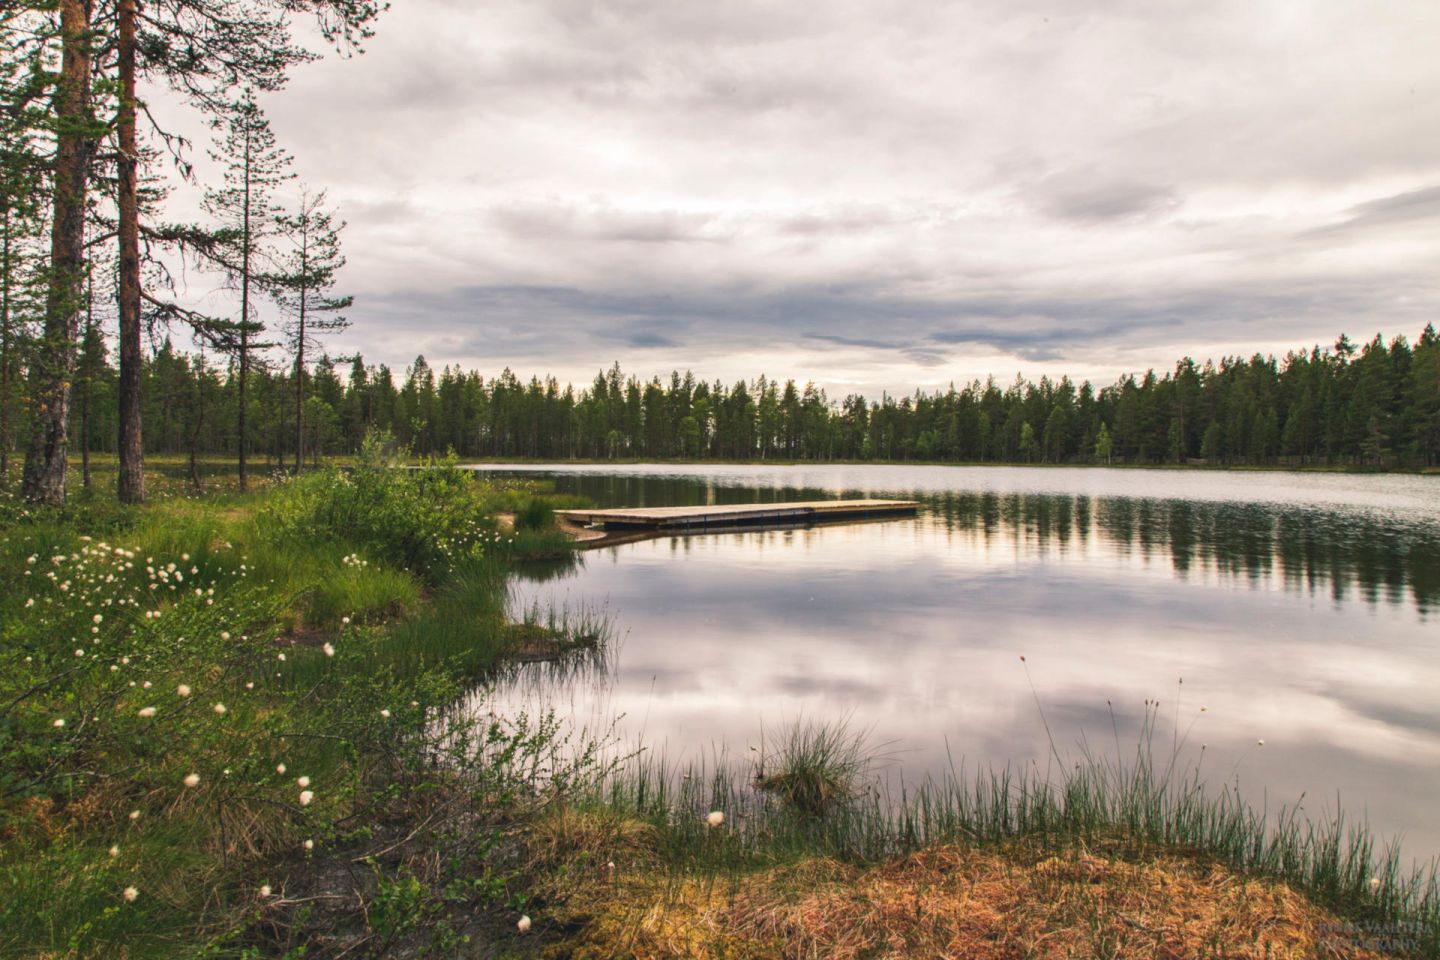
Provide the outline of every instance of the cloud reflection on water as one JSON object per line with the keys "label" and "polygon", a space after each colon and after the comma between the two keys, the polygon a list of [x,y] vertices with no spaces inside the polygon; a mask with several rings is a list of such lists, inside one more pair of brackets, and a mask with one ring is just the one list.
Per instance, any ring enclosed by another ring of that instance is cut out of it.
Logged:
{"label": "cloud reflection on water", "polygon": [[[572,576],[517,587],[520,602],[605,603],[626,637],[613,674],[600,682],[505,689],[501,702],[554,702],[595,729],[620,712],[622,734],[679,759],[701,759],[722,742],[737,756],[782,722],[850,715],[911,779],[944,770],[952,757],[969,765],[1047,764],[1050,750],[1036,695],[1063,756],[1077,757],[1083,745],[1113,755],[1112,710],[1122,752],[1134,749],[1147,701],[1160,700],[1156,751],[1169,754],[1176,723],[1189,740],[1182,764],[1200,763],[1214,783],[1235,772],[1249,798],[1272,808],[1305,795],[1340,800],[1388,836],[1404,832],[1408,856],[1440,853],[1432,799],[1440,790],[1440,650],[1426,616],[1436,601],[1437,556],[1431,517],[1371,503],[1352,509],[1247,501],[1238,499],[1152,500],[1083,494],[957,490],[923,493],[919,518],[880,523],[655,539],[588,554]],[[703,485],[692,478],[561,477],[562,488],[587,493],[603,505],[743,499],[788,499],[857,487],[864,468],[835,468],[834,485],[788,489]],[[1026,654],[1034,693],[1018,657]]]}

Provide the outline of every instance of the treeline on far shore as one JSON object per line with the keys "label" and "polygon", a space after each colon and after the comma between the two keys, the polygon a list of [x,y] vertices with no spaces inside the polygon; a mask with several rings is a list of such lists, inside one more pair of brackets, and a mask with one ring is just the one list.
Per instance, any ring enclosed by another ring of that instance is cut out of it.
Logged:
{"label": "treeline on far shore", "polygon": [[[1440,466],[1440,339],[1432,324],[1415,340],[1374,338],[1360,347],[1342,335],[1333,347],[1293,351],[1284,356],[1229,357],[1202,365],[1187,357],[1166,372],[1124,377],[1105,387],[1059,379],[974,382],[932,393],[874,399],[850,394],[837,402],[815,385],[761,377],[728,385],[678,373],[642,381],[614,365],[579,390],[549,377],[523,380],[508,369],[493,378],[449,365],[438,371],[420,357],[402,374],[357,358],[344,365],[324,357],[305,374],[306,461],[355,451],[369,430],[387,431],[417,454],[558,459],[755,459],[1157,464],[1320,465],[1407,469]],[[148,453],[236,454],[238,394],[234,365],[217,365],[166,343],[146,361],[142,380]],[[294,463],[294,368],[268,370],[258,367],[250,373],[248,453],[279,467]],[[93,338],[79,362],[71,434],[83,450],[113,452],[117,428],[116,371],[99,338]],[[10,436],[25,436],[23,397],[8,396]]]}

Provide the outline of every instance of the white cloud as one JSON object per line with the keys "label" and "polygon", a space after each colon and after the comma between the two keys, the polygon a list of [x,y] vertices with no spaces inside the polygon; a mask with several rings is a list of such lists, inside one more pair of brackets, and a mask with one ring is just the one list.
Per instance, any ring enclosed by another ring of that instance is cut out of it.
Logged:
{"label": "white cloud", "polygon": [[795,373],[843,389],[901,389],[1017,369],[1104,377],[1179,357],[1330,341],[1341,330],[1414,334],[1440,305],[1433,268],[1440,228],[1433,211],[1440,171],[1440,63],[1432,54],[1440,8],[1426,1],[1376,8],[1354,2],[1139,3],[889,2],[772,3],[406,0],[383,18],[365,56],[308,65],[267,105],[303,176],[327,188],[349,221],[347,285],[358,295],[349,345],[398,366],[423,348],[432,363],[553,373],[582,380],[614,358],[641,375],[686,366],[707,377]]}

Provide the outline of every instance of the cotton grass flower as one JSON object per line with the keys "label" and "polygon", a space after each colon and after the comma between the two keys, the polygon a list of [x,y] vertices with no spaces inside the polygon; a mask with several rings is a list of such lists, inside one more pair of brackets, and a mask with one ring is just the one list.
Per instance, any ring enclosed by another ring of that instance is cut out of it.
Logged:
{"label": "cotton grass flower", "polygon": [[184,778],[183,782],[186,787],[194,787],[198,785],[200,781],[200,776],[196,773],[190,773]]}
{"label": "cotton grass flower", "polygon": [[517,922],[517,929],[519,933],[524,934],[531,930],[532,922],[528,915],[522,915]]}
{"label": "cotton grass flower", "polygon": [[128,814],[128,818],[132,821],[137,821],[141,815],[139,810],[133,810]]}
{"label": "cotton grass flower", "polygon": [[58,729],[63,728],[66,724],[65,718],[58,718],[53,721],[53,726]]}
{"label": "cotton grass flower", "polygon": [[287,768],[284,763],[279,763],[276,767],[276,772],[282,775],[286,772]]}
{"label": "cotton grass flower", "polygon": [[138,898],[139,892],[137,888],[133,886],[130,886],[125,888],[122,895],[126,902],[133,902]]}
{"label": "cotton grass flower", "polygon": [[307,790],[303,790],[299,795],[298,799],[301,806],[309,806],[315,797],[313,791]]}
{"label": "cotton grass flower", "polygon": [[335,649],[333,645],[328,642],[323,644],[322,649],[326,657],[333,657],[335,654]]}
{"label": "cotton grass flower", "polygon": [[381,717],[388,719],[391,715],[391,711],[387,708],[382,708],[380,712]]}
{"label": "cotton grass flower", "polygon": [[302,788],[306,788],[310,786],[312,780],[307,776],[302,776],[297,779],[297,784]]}
{"label": "cotton grass flower", "polygon": [[138,712],[138,716],[145,718],[150,718],[155,716],[157,712],[156,708],[152,706],[148,706],[140,709]]}
{"label": "cotton grass flower", "polygon": [[192,691],[190,686],[186,684],[181,684],[177,686],[176,692],[179,697],[184,698],[188,698],[191,694]]}
{"label": "cotton grass flower", "polygon": [[263,897],[270,897],[272,890],[268,883],[259,887],[259,894]]}
{"label": "cotton grass flower", "polygon": [[720,827],[724,822],[725,817],[722,811],[716,810],[709,813],[706,818],[707,825],[711,827]]}
{"label": "cotton grass flower", "polygon": [[226,706],[222,703],[216,702],[211,709],[218,715],[224,715],[227,711]]}
{"label": "cotton grass flower", "polygon": [[303,844],[304,849],[307,851],[312,851],[314,848],[314,843],[313,839],[306,839]]}
{"label": "cotton grass flower", "polygon": [[120,851],[118,845],[112,845],[108,851],[108,855],[113,858],[118,856]]}

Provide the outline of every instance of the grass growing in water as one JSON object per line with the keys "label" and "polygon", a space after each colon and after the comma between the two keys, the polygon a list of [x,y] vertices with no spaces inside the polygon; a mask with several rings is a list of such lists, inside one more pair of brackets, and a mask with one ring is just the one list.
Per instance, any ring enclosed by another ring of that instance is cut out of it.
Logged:
{"label": "grass growing in water", "polygon": [[[761,776],[720,756],[709,763],[676,768],[646,754],[619,768],[579,809],[625,815],[650,828],[644,850],[595,851],[591,859],[614,855],[669,877],[666,888],[672,893],[694,883],[744,888],[763,881],[768,872],[822,860],[870,868],[929,850],[987,851],[1027,862],[1098,855],[1118,864],[1144,864],[1177,857],[1244,877],[1280,881],[1361,928],[1395,932],[1389,940],[1400,952],[1428,956],[1440,951],[1440,883],[1434,863],[1404,871],[1396,846],[1381,848],[1364,823],[1352,823],[1341,814],[1315,821],[1291,806],[1272,813],[1248,806],[1233,785],[1210,790],[1196,770],[1181,770],[1179,755],[1153,753],[1155,715],[1150,712],[1132,756],[1082,755],[1078,762],[1053,766],[1048,776],[1033,768],[964,771],[897,788],[865,775],[870,766],[860,738],[844,724],[801,723],[773,738]],[[643,896],[669,896],[651,885]],[[711,824],[711,812],[723,813],[722,825]]]}
{"label": "grass growing in water", "polygon": [[876,758],[869,752],[865,733],[851,730],[846,719],[829,723],[797,722],[783,728],[779,734],[765,737],[766,746],[754,778],[757,787],[779,797],[787,806],[813,817],[824,817],[836,807],[851,803],[857,794],[869,786],[866,776]]}

